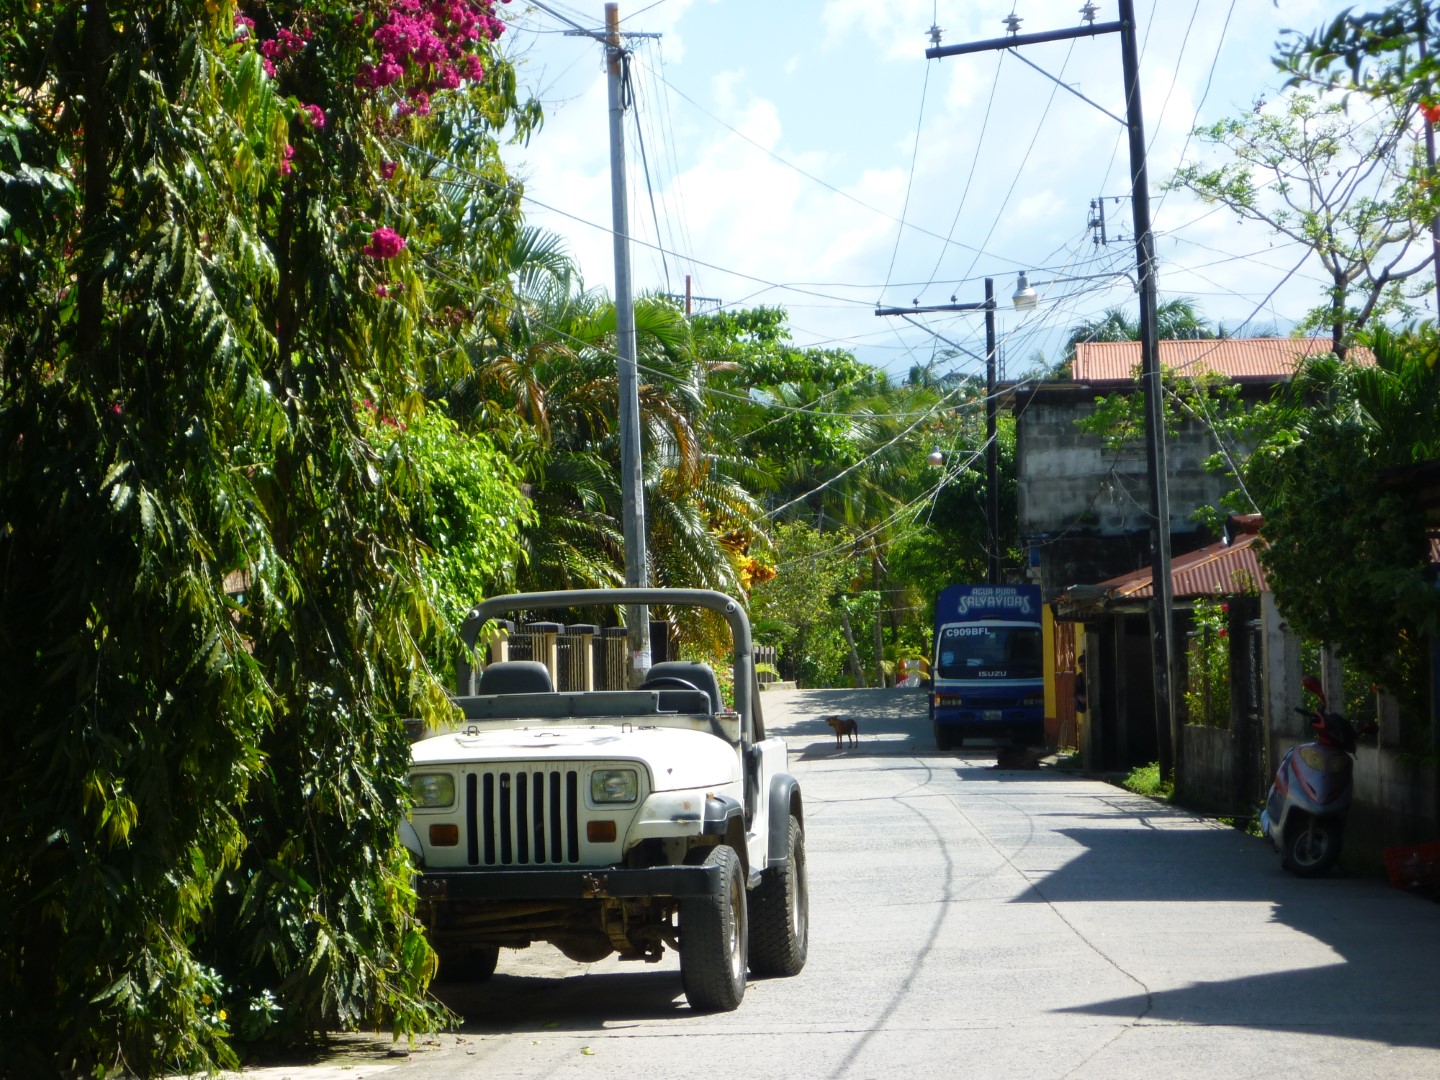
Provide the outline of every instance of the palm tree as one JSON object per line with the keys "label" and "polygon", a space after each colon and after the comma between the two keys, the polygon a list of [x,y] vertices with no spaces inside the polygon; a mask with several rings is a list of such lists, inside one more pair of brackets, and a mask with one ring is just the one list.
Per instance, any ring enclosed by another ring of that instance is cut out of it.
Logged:
{"label": "palm tree", "polygon": [[[485,429],[509,450],[524,472],[536,513],[536,524],[521,530],[525,556],[513,574],[518,588],[538,589],[617,585],[624,581],[623,494],[620,485],[615,305],[601,292],[586,289],[555,236],[523,229],[509,255],[508,294],[494,300],[486,338],[469,344],[469,370],[444,390],[464,423]],[[695,359],[688,322],[672,303],[657,297],[640,297],[635,305],[644,495],[650,580],[667,585],[740,590],[735,557],[720,541],[727,534],[756,532],[759,511],[743,486],[726,476],[707,428],[714,410],[705,393],[706,371]]]}
{"label": "palm tree", "polygon": [[[1076,345],[1083,342],[1106,342],[1137,341],[1141,338],[1138,317],[1132,318],[1122,307],[1107,308],[1099,317],[1072,327],[1065,346],[1065,366],[1073,361]],[[1216,334],[1209,322],[1197,311],[1197,300],[1189,297],[1177,297],[1158,306],[1156,316],[1157,340],[1194,340],[1215,338]]]}

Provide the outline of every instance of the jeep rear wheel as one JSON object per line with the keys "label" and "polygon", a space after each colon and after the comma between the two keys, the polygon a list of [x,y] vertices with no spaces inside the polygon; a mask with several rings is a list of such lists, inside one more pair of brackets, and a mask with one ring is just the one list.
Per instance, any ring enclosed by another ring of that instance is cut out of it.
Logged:
{"label": "jeep rear wheel", "polygon": [[789,821],[788,849],[785,863],[763,870],[761,883],[750,896],[750,967],[754,974],[787,977],[798,974],[805,965],[808,948],[808,891],[803,829],[798,819],[791,817]]}
{"label": "jeep rear wheel", "polygon": [[450,948],[438,953],[439,960],[437,981],[448,983],[477,983],[486,981],[497,971],[498,947],[475,947],[464,949]]}
{"label": "jeep rear wheel", "polygon": [[745,992],[748,957],[748,930],[744,874],[738,855],[731,847],[720,845],[708,850],[703,866],[720,868],[721,888],[717,895],[685,898],[681,901],[679,935],[682,983],[690,1006],[697,1011],[732,1011],[740,1005]]}

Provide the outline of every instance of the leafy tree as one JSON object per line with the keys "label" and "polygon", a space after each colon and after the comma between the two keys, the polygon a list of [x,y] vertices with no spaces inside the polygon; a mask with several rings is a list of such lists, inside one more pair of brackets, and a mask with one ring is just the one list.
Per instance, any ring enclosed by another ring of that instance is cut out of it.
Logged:
{"label": "leafy tree", "polygon": [[[0,568],[0,761],[0,1014],[11,1033],[6,1067],[22,1075],[164,1074],[235,1063],[238,1039],[296,1039],[382,1017],[409,1031],[435,1024],[429,952],[410,913],[410,865],[397,839],[409,750],[398,718],[448,709],[423,652],[436,615],[414,511],[428,491],[410,447],[376,434],[361,401],[404,424],[418,423],[429,359],[453,343],[456,325],[426,307],[431,256],[461,239],[439,195],[438,130],[448,161],[490,168],[497,127],[536,119],[516,98],[488,1],[423,10],[392,3],[251,3],[242,17],[231,4],[40,3],[0,3]],[[470,205],[465,247],[484,250],[514,225],[516,194],[503,187]],[[432,37],[453,48],[439,64],[422,63],[413,51]]]}
{"label": "leafy tree", "polygon": [[1440,604],[1426,572],[1429,554],[1420,514],[1409,497],[1380,482],[1385,471],[1440,456],[1440,342],[1429,327],[1397,336],[1379,328],[1361,338],[1375,353],[1375,365],[1359,366],[1330,357],[1310,360],[1301,369],[1276,429],[1253,454],[1245,470],[1249,487],[1264,515],[1263,535],[1269,543],[1261,555],[1275,599],[1299,634],[1336,645],[1367,679],[1392,691],[1410,716],[1424,716],[1421,641],[1440,630]]}
{"label": "leafy tree", "polygon": [[1381,315],[1408,312],[1417,287],[1407,282],[1435,261],[1432,245],[1420,242],[1437,207],[1420,146],[1408,131],[1415,107],[1409,98],[1379,99],[1375,116],[1356,115],[1340,100],[1293,92],[1272,105],[1259,104],[1251,113],[1197,129],[1195,135],[1230,159],[1215,167],[1196,163],[1180,167],[1166,188],[1187,188],[1206,202],[1222,205],[1312,250],[1330,282],[1325,303],[1314,309],[1300,327],[1301,331],[1322,327],[1329,331],[1336,354],[1343,356],[1353,334]]}
{"label": "leafy tree", "polygon": [[751,611],[759,640],[778,647],[782,668],[805,686],[833,686],[842,683],[847,651],[838,608],[852,581],[849,545],[832,533],[823,533],[802,522],[779,523],[774,528],[775,577],[756,584],[751,595]]}
{"label": "leafy tree", "polygon": [[[1123,307],[1107,308],[1098,318],[1073,326],[1068,336],[1064,352],[1067,363],[1073,362],[1076,345],[1085,342],[1107,342],[1138,341],[1140,337],[1138,314],[1132,318]],[[1157,309],[1157,339],[1162,340],[1191,340],[1212,338],[1216,336],[1209,323],[1199,312],[1194,299],[1187,297],[1177,297],[1160,304]]]}
{"label": "leafy tree", "polygon": [[[371,439],[396,468],[412,470],[418,496],[411,512],[416,539],[423,545],[420,562],[428,600],[441,617],[444,629],[456,629],[479,597],[514,588],[520,531],[535,523],[534,505],[520,495],[521,475],[517,466],[483,434],[464,434],[440,408],[418,411],[407,425],[379,414],[373,403],[365,403],[372,417]],[[459,648],[458,638],[449,633],[440,635],[430,659],[440,674],[446,674]]]}
{"label": "leafy tree", "polygon": [[1291,85],[1316,85],[1328,89],[1338,87],[1404,100],[1433,102],[1433,89],[1437,74],[1437,47],[1440,43],[1433,0],[1397,0],[1370,12],[1347,8],[1326,25],[1310,33],[1290,32],[1279,50],[1276,65],[1290,76]]}

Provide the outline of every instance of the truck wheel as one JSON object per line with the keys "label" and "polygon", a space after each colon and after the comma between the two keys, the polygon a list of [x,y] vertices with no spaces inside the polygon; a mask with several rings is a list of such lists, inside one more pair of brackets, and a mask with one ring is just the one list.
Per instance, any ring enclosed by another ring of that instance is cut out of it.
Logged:
{"label": "truck wheel", "polygon": [[750,897],[750,968],[755,975],[788,977],[798,974],[805,965],[808,949],[808,891],[803,829],[798,819],[792,816],[789,820],[788,854],[785,863],[762,871],[762,881]]}
{"label": "truck wheel", "polygon": [[1341,831],[1337,822],[1332,819],[1307,816],[1287,830],[1283,848],[1283,867],[1300,877],[1316,877],[1326,874],[1339,859],[1341,844]]}
{"label": "truck wheel", "polygon": [[486,981],[495,973],[498,961],[498,947],[475,947],[466,949],[449,949],[438,953],[439,963],[437,981],[451,983],[478,983]]}
{"label": "truck wheel", "polygon": [[706,867],[719,867],[722,885],[719,895],[685,898],[681,900],[679,935],[682,984],[691,1008],[697,1011],[734,1011],[743,1000],[746,984],[748,932],[744,875],[738,855],[732,848],[722,844],[710,849],[703,862]]}
{"label": "truck wheel", "polygon": [[934,740],[938,749],[942,751],[947,751],[952,749],[953,741],[953,736],[949,728],[938,723],[933,725]]}

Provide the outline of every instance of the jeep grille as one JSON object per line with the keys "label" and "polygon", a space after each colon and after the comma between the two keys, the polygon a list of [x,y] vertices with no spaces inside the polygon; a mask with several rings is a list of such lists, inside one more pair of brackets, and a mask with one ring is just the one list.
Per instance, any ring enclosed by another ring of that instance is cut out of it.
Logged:
{"label": "jeep grille", "polygon": [[577,863],[580,857],[580,795],[579,772],[574,769],[535,768],[513,768],[468,774],[465,783],[468,842],[467,863],[484,866]]}

